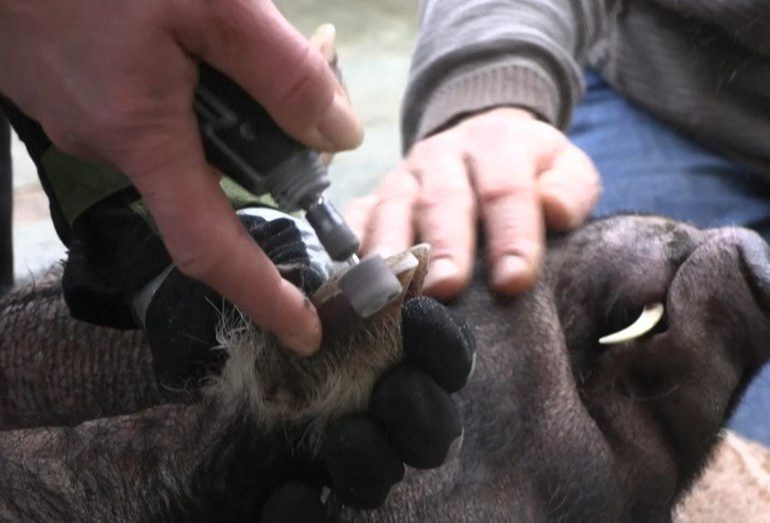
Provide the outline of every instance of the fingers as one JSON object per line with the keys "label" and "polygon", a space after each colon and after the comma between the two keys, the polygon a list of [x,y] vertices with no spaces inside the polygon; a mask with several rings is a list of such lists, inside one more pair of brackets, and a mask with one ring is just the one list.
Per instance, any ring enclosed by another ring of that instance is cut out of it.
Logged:
{"label": "fingers", "polygon": [[476,154],[469,159],[469,167],[474,177],[487,243],[488,262],[491,268],[491,284],[496,291],[507,294],[522,292],[534,285],[543,253],[544,233],[543,217],[536,182],[536,175],[539,168],[537,156],[512,144],[506,144],[482,154]]}
{"label": "fingers", "polygon": [[462,151],[451,149],[459,146],[452,142],[437,140],[411,154],[409,163],[420,184],[420,190],[415,211],[415,224],[421,241],[431,243],[431,260],[425,286],[425,293],[440,299],[447,299],[459,293],[470,281],[476,242],[476,199],[462,157]]}
{"label": "fingers", "polygon": [[177,10],[179,15],[174,20],[174,31],[184,47],[233,79],[263,105],[278,124],[293,137],[315,149],[329,151],[352,148],[358,145],[362,138],[361,125],[343,95],[339,92],[336,79],[321,51],[315,48],[287,21],[270,1],[233,1],[213,2],[199,0],[180,4],[189,8]]}
{"label": "fingers", "polygon": [[555,230],[569,230],[583,222],[597,202],[601,192],[600,176],[590,159],[578,148],[569,143],[555,159],[550,169],[541,174],[538,184],[538,188],[546,221],[549,227]]}
{"label": "fingers", "polygon": [[414,239],[413,218],[413,208],[420,189],[418,181],[402,165],[385,175],[378,190],[375,205],[370,201],[362,203],[358,208],[359,217],[352,216],[359,224],[363,221],[360,216],[365,204],[371,205],[371,209],[361,236],[362,244],[361,250],[363,254],[377,253],[383,256],[388,256],[403,251],[411,245]]}
{"label": "fingers", "polygon": [[558,130],[534,119],[532,114],[518,109],[500,108],[471,117],[445,131],[416,144],[402,164],[387,175],[377,192],[377,198],[362,203],[350,214],[363,239],[364,252],[378,251],[387,254],[404,250],[415,238],[432,244],[431,263],[425,285],[426,293],[439,298],[451,298],[460,292],[470,280],[475,248],[477,214],[481,216],[484,226],[492,286],[496,291],[507,294],[523,292],[535,283],[543,257],[546,223],[557,229],[573,227],[583,220],[596,202],[600,191],[598,176],[589,159]]}
{"label": "fingers", "polygon": [[117,164],[132,180],[142,195],[159,229],[168,250],[177,267],[186,275],[204,282],[225,297],[264,329],[277,335],[286,347],[301,353],[308,353],[318,348],[320,341],[320,322],[314,309],[297,288],[281,278],[276,268],[248,235],[236,217],[203,157],[196,126],[192,118],[186,121],[175,120],[155,129],[155,133],[140,138],[115,158]]}
{"label": "fingers", "polygon": [[403,162],[385,176],[379,187],[375,204],[370,200],[350,212],[352,218],[359,224],[365,221],[362,236],[362,253],[376,252],[384,256],[400,252],[408,248],[418,235],[420,241],[431,243],[431,263],[425,283],[425,292],[438,298],[449,298],[466,286],[470,279],[475,242],[475,200],[460,154],[435,154],[435,149],[442,147],[441,142],[436,146],[431,144],[419,151],[411,153],[408,161]]}

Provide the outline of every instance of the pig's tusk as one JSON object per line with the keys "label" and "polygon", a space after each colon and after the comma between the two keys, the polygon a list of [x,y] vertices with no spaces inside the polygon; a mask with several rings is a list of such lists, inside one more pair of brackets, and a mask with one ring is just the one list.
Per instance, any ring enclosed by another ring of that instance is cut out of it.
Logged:
{"label": "pig's tusk", "polygon": [[663,316],[665,306],[661,303],[654,303],[646,305],[640,316],[634,323],[619,331],[603,337],[599,339],[599,343],[605,345],[616,344],[632,340],[640,337],[648,332],[656,326]]}

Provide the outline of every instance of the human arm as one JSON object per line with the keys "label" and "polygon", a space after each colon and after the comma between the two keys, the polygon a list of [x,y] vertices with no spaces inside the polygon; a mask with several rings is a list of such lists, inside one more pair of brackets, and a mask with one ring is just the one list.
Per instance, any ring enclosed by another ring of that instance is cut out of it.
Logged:
{"label": "human arm", "polygon": [[297,290],[285,280],[244,231],[217,184],[217,177],[205,162],[192,109],[192,97],[197,78],[196,56],[226,73],[256,98],[289,134],[315,148],[329,150],[352,147],[360,141],[360,126],[346,103],[323,56],[286,21],[271,2],[181,2],[174,0],[109,4],[77,0],[35,3],[0,0],[0,69],[6,72],[0,80],[0,91],[41,124],[49,137],[65,152],[114,165],[132,180],[150,211],[176,264],[183,272],[206,283],[244,310],[257,324],[279,336],[287,347],[307,352],[320,344],[320,325],[316,313]]}
{"label": "human arm", "polygon": [[589,160],[558,131],[568,123],[570,111],[583,91],[581,65],[591,45],[600,37],[605,21],[605,2],[529,1],[474,1],[436,0],[423,3],[420,35],[403,108],[404,161],[386,176],[376,196],[354,204],[349,216],[364,237],[364,250],[396,251],[416,237],[432,243],[434,257],[426,290],[444,299],[458,293],[469,281],[476,242],[476,218],[484,222],[493,287],[502,292],[519,292],[533,283],[541,257],[545,224],[555,228],[569,228],[581,222],[599,195],[598,177]]}

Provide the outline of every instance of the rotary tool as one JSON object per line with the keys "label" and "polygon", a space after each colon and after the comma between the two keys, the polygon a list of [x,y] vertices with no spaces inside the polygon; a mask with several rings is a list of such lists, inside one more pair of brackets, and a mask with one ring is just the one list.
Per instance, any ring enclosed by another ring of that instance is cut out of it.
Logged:
{"label": "rotary tool", "polygon": [[303,211],[325,251],[334,261],[346,261],[349,267],[344,277],[344,292],[354,310],[363,318],[371,316],[389,304],[401,291],[401,284],[380,256],[372,256],[360,261],[356,255],[359,244],[358,239],[323,193],[330,185],[327,167],[321,162],[319,154],[289,137],[272,119],[264,108],[228,77],[207,64],[201,64],[199,68],[200,79],[195,92],[194,105],[207,161],[254,195],[270,194],[280,209],[286,212]]}

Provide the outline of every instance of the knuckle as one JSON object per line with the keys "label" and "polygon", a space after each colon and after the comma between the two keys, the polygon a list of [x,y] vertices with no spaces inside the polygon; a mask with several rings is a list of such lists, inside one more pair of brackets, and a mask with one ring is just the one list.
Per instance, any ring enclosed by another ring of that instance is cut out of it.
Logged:
{"label": "knuckle", "polygon": [[466,194],[469,189],[469,180],[466,166],[462,161],[462,157],[456,158],[447,158],[437,157],[434,161],[416,164],[412,164],[409,169],[412,178],[423,191],[427,191],[441,193],[442,195],[451,193]]}
{"label": "knuckle", "polygon": [[[86,123],[82,127],[63,124],[56,124],[44,126],[46,133],[52,142],[64,153],[91,159],[104,160],[109,160],[108,156],[104,152],[105,147],[103,147],[104,134],[98,131],[95,126],[91,126]],[[84,118],[81,122],[88,122]]]}
{"label": "knuckle", "polygon": [[432,159],[445,157],[453,151],[457,147],[457,143],[455,139],[455,128],[451,128],[440,133],[423,139],[412,145],[407,155],[407,165],[411,168],[418,168],[427,160],[429,163]]}
{"label": "knuckle", "polygon": [[536,148],[540,150],[554,150],[564,145],[567,140],[565,135],[558,129],[549,123],[537,120],[515,120],[499,118],[494,120],[487,120],[475,122],[479,128],[473,130],[478,134],[482,134],[487,137],[500,147],[504,146],[508,147],[513,146],[521,148]]}
{"label": "knuckle", "polygon": [[418,192],[420,187],[417,180],[410,170],[398,169],[387,174],[383,177],[377,191],[377,195],[380,202],[393,199],[402,199],[411,201]]}
{"label": "knuckle", "polygon": [[177,268],[186,275],[197,280],[208,281],[221,274],[227,264],[233,249],[229,247],[233,244],[233,238],[228,235],[218,237],[214,234],[208,234],[208,230],[194,236],[187,235],[182,239],[166,242],[171,255]]}
{"label": "knuckle", "polygon": [[535,185],[529,180],[518,180],[514,178],[509,179],[501,177],[497,177],[477,187],[477,194],[481,205],[486,206],[491,205],[506,200],[510,200],[535,199],[537,195]]}
{"label": "knuckle", "polygon": [[91,117],[91,128],[95,134],[102,136],[108,141],[112,137],[121,135],[128,126],[130,119],[124,109],[120,108],[118,104],[113,102],[109,102],[104,106]]}
{"label": "knuckle", "polygon": [[93,155],[92,151],[102,151],[111,142],[115,141],[115,137],[125,125],[122,115],[115,105],[102,100],[89,106],[72,107],[67,110],[56,112],[52,118],[44,122],[44,127],[47,134],[52,141],[65,152],[75,154],[84,154]]}
{"label": "knuckle", "polygon": [[434,213],[446,210],[445,214],[452,216],[475,216],[476,204],[475,200],[467,190],[458,190],[450,188],[437,188],[436,190],[430,191],[422,191],[416,200],[416,207],[420,212],[427,213]]}
{"label": "knuckle", "polygon": [[122,101],[115,95],[104,100],[87,118],[87,139],[104,150],[105,154],[109,153],[116,155],[125,150],[130,149],[146,139],[148,135],[141,132],[143,119],[137,108],[131,105],[130,101]]}
{"label": "knuckle", "polygon": [[216,272],[222,261],[222,251],[209,249],[198,243],[189,244],[174,250],[173,257],[176,265],[179,270],[186,275],[192,278],[200,280],[204,280]]}
{"label": "knuckle", "polygon": [[457,262],[464,262],[466,257],[464,254],[464,246],[459,245],[457,240],[448,230],[436,230],[430,238],[431,250],[435,259],[444,258],[452,260],[457,264]]}
{"label": "knuckle", "polygon": [[579,147],[570,142],[568,143],[569,150],[576,158],[577,167],[585,178],[595,183],[599,183],[600,177],[598,171],[591,158]]}
{"label": "knuckle", "polygon": [[536,120],[532,122],[532,131],[535,137],[543,141],[550,142],[562,142],[566,141],[566,137],[559,129],[548,123]]}
{"label": "knuckle", "polygon": [[285,68],[282,73],[284,77],[284,87],[276,104],[289,108],[294,108],[298,114],[310,115],[311,119],[319,119],[323,112],[332,102],[334,91],[332,82],[326,82],[329,78],[329,69],[321,54],[307,43],[296,61]]}
{"label": "knuckle", "polygon": [[76,155],[83,153],[84,144],[87,142],[80,134],[68,127],[56,124],[44,124],[45,132],[53,143],[57,145],[64,153]]}
{"label": "knuckle", "polygon": [[435,149],[434,144],[436,140],[435,136],[416,142],[410,149],[408,155],[408,165],[413,166],[419,165],[419,159],[425,156],[430,156],[432,151]]}

